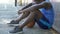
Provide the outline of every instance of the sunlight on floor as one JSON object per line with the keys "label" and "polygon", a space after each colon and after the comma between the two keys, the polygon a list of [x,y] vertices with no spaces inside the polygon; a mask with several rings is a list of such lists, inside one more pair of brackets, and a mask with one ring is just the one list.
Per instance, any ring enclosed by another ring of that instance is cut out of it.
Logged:
{"label": "sunlight on floor", "polygon": [[8,19],[2,19],[2,23],[0,24],[6,24],[10,22],[12,20]]}

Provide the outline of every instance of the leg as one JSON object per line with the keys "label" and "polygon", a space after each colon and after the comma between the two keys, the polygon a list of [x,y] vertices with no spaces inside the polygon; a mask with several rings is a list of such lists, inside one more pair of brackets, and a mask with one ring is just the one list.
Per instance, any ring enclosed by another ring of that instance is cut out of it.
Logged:
{"label": "leg", "polygon": [[26,25],[34,20],[35,14],[34,12],[31,12],[27,18],[27,19],[23,24],[18,26],[19,27],[15,27],[12,31],[9,32],[12,33],[16,33],[22,31],[23,27],[26,26]]}
{"label": "leg", "polygon": [[[25,26],[31,22],[34,21],[35,17],[37,18],[35,19],[39,19],[43,16],[42,15],[40,11],[35,11],[37,10],[33,7],[29,8],[28,8],[22,11],[24,13],[25,12],[29,12],[29,15],[26,16],[27,18],[25,22],[21,25],[18,25],[20,26],[13,28],[15,29],[9,32],[11,33],[16,33],[22,31],[22,30],[24,27]],[[16,21],[20,21],[25,17],[21,16],[21,19],[19,16],[19,20],[17,17]],[[29,9],[33,8],[32,9],[32,10]],[[35,10],[34,11],[34,9],[35,9]],[[25,16],[25,15],[24,14],[24,16]]]}
{"label": "leg", "polygon": [[35,21],[33,21],[31,22],[25,26],[29,27],[27,28],[31,28],[35,25]]}
{"label": "leg", "polygon": [[[41,12],[37,11],[32,11],[34,12],[31,12],[27,18],[27,20],[19,27],[22,28],[31,22],[34,21],[35,17],[37,18],[35,19],[40,19],[42,16]],[[37,13],[36,14],[36,12],[37,12]]]}
{"label": "leg", "polygon": [[30,13],[27,18],[25,22],[21,25],[20,24],[17,28],[16,26],[15,29],[11,31],[10,32],[10,33],[14,33],[21,32],[24,27],[25,26],[31,22],[34,21],[35,17],[36,17],[37,20],[39,18],[37,17],[38,15],[40,19],[42,16],[40,15],[42,14],[38,12],[36,16],[36,12],[30,12]]}
{"label": "leg", "polygon": [[19,12],[22,12],[23,15],[20,17],[20,16],[16,19],[11,21],[9,24],[19,24],[19,20],[20,21],[26,17],[31,13],[29,12],[35,11],[33,7],[32,6],[33,10],[30,9],[32,8],[28,8],[21,11]]}
{"label": "leg", "polygon": [[35,12],[31,12],[24,23],[21,25],[20,24],[20,28],[22,28],[34,20],[35,14]]}
{"label": "leg", "polygon": [[30,12],[26,12],[21,14],[23,15],[18,17],[14,20],[16,21],[20,21],[25,18],[30,14]]}
{"label": "leg", "polygon": [[[31,28],[35,25],[35,21],[33,21],[31,22],[25,26],[29,27],[27,28]],[[21,15],[20,11],[18,11],[18,15]]]}
{"label": "leg", "polygon": [[26,12],[24,13],[20,13],[23,15],[18,15],[20,16],[10,22],[9,24],[19,24],[19,20],[20,21],[25,18],[30,14],[30,12]]}

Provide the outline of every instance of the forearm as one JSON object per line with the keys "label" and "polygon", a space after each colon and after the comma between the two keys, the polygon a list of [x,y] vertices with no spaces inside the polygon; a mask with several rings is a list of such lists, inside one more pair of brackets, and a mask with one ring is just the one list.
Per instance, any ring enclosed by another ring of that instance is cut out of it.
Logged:
{"label": "forearm", "polygon": [[37,10],[41,8],[42,8],[44,7],[36,4],[32,6],[23,10],[22,11],[22,12],[26,12],[29,11],[29,12]]}
{"label": "forearm", "polygon": [[30,7],[26,9],[34,10],[43,8],[50,9],[51,7],[51,3],[45,2],[41,2],[43,3],[33,5]]}
{"label": "forearm", "polygon": [[18,11],[18,15],[20,15],[22,11],[23,10],[33,5],[32,4],[31,2],[30,4],[29,4]]}
{"label": "forearm", "polygon": [[31,2],[30,4],[29,4],[21,9],[22,10],[23,10],[33,5],[32,4]]}
{"label": "forearm", "polygon": [[29,9],[34,10],[40,9],[45,7],[45,6],[40,4],[36,4],[30,7],[29,8]]}

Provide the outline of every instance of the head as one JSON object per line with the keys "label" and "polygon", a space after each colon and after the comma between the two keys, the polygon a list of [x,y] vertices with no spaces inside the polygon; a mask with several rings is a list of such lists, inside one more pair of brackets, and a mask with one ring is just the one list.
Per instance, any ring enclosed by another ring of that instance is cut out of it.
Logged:
{"label": "head", "polygon": [[33,2],[38,3],[45,1],[46,0],[33,0]]}

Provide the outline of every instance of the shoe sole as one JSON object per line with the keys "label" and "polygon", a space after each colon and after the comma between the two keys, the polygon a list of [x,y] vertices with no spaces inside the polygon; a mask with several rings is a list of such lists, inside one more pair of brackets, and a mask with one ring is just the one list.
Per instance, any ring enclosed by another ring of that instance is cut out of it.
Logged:
{"label": "shoe sole", "polygon": [[13,27],[20,25],[18,24],[8,24],[8,26]]}

